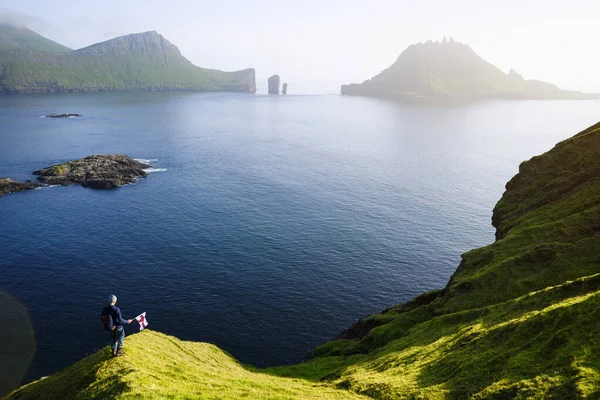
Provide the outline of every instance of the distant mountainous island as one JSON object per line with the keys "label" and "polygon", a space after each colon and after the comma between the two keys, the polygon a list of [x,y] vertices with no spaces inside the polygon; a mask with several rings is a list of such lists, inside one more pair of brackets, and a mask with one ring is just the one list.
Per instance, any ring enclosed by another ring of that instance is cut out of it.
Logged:
{"label": "distant mountainous island", "polygon": [[599,96],[573,91],[561,90],[553,84],[536,80],[526,80],[513,69],[507,74],[477,55],[467,44],[445,39],[441,42],[430,41],[411,45],[401,53],[394,64],[371,79],[359,84],[342,85],[340,92],[344,95],[369,96],[402,99],[484,99],[488,98],[509,99],[578,99],[595,98]]}
{"label": "distant mountainous island", "polygon": [[198,67],[182,56],[178,48],[155,31],[126,35],[77,50],[70,49],[48,39],[25,27],[0,24],[0,92],[9,93],[89,92],[102,91],[173,91],[178,90],[201,91],[222,91],[254,93],[256,89],[254,68],[231,72],[226,72]]}

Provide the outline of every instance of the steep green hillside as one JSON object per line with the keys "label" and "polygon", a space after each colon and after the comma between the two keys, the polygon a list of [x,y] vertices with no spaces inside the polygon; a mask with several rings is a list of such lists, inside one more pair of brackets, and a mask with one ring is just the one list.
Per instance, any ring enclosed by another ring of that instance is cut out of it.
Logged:
{"label": "steep green hillside", "polygon": [[[311,361],[303,365],[276,370],[287,375],[310,373],[340,386],[378,398],[421,396],[425,398],[462,398],[466,396],[507,398],[531,396],[565,398],[600,396],[600,342],[596,339],[600,333],[600,163],[600,123],[557,145],[550,152],[521,164],[519,173],[507,185],[507,190],[494,210],[493,223],[498,229],[498,240],[491,245],[465,253],[456,272],[443,290],[422,295],[407,304],[397,306],[361,321],[336,340],[314,350]],[[318,367],[325,360],[339,362],[339,369],[335,371]]]}
{"label": "steep green hillside", "polygon": [[554,85],[536,80],[524,80],[522,76],[512,70],[508,75],[478,56],[469,46],[452,40],[447,41],[440,42],[421,43],[409,46],[398,58],[394,64],[379,74],[361,84],[342,85],[341,94],[399,98],[453,98],[468,99],[491,98],[535,99],[570,98],[586,98],[590,96],[577,92],[560,90]]}
{"label": "steep green hillside", "polygon": [[0,50],[16,49],[45,52],[66,52],[71,51],[71,49],[48,39],[25,27],[16,26],[5,24],[0,24]]}
{"label": "steep green hillside", "polygon": [[129,355],[111,360],[106,349],[48,378],[28,385],[13,393],[9,398],[68,398],[79,392],[81,396],[133,398],[137,396],[185,398],[330,398],[358,395],[376,399],[551,398],[559,399],[600,398],[600,215],[600,127],[599,123],[558,144],[552,150],[521,164],[519,173],[506,185],[506,192],[493,211],[493,223],[497,228],[497,240],[491,245],[465,253],[462,262],[445,288],[421,295],[406,304],[398,305],[360,321],[335,340],[315,349],[304,363],[258,370],[241,366],[212,345],[187,343],[155,333],[146,332],[128,339]]}
{"label": "steep green hillside", "polygon": [[17,49],[0,51],[0,90],[6,93],[25,93],[103,91],[158,91],[179,90],[255,92],[255,76],[253,69],[233,72],[226,72],[200,68],[194,65],[180,54],[179,49],[155,31],[124,36],[71,52],[50,53]]}

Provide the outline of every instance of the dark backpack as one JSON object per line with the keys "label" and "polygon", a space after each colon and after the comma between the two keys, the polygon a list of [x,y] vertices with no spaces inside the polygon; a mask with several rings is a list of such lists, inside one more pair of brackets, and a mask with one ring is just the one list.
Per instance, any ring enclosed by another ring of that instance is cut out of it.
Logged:
{"label": "dark backpack", "polygon": [[102,323],[105,330],[110,331],[114,330],[115,327],[114,324],[112,316],[110,313],[105,313],[107,314],[102,314]]}

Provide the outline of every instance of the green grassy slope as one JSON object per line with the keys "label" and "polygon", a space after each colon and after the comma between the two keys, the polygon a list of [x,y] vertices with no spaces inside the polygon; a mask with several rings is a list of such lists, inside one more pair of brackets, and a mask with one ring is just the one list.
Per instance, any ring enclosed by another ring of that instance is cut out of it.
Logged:
{"label": "green grassy slope", "polygon": [[471,99],[490,98],[540,99],[555,98],[585,98],[589,96],[576,92],[559,90],[556,86],[541,81],[525,80],[514,71],[506,74],[480,57],[468,45],[451,41],[440,43],[427,42],[409,46],[398,58],[394,64],[371,79],[361,84],[342,85],[342,94],[402,98],[427,97]]}
{"label": "green grassy slope", "polygon": [[94,398],[107,399],[163,398],[182,399],[307,399],[360,399],[365,397],[342,390],[336,389],[327,384],[314,383],[299,379],[276,377],[246,368],[216,346],[205,343],[186,342],[155,332],[146,330],[126,339],[126,355],[114,358],[106,348],[62,371],[49,377],[28,385],[13,393],[9,398],[18,399],[86,399]]}
{"label": "green grassy slope", "polygon": [[[327,381],[378,398],[421,396],[425,398],[460,398],[468,395],[507,398],[529,396],[567,398],[600,396],[600,330],[600,123],[559,144],[551,151],[522,164],[519,173],[507,185],[507,190],[494,210],[493,222],[498,228],[498,240],[491,245],[465,253],[461,263],[445,289],[421,296],[406,304],[397,306],[361,321],[342,336],[348,338],[331,342],[315,350],[311,361],[292,367],[277,368],[276,372],[286,375],[302,374]],[[327,361],[327,368],[319,367]]]}
{"label": "green grassy slope", "polygon": [[45,52],[66,52],[71,51],[71,49],[46,38],[27,28],[5,24],[0,24],[0,50],[17,49]]}
{"label": "green grassy slope", "polygon": [[64,53],[48,53],[19,50],[8,50],[0,51],[0,91],[11,93],[77,92],[86,91],[155,91],[178,90],[255,92],[255,76],[253,69],[231,72],[226,72],[201,68],[194,65],[180,54],[179,49],[154,31],[117,38],[82,49]]}
{"label": "green grassy slope", "polygon": [[[55,375],[22,388],[8,398],[34,398],[44,392],[49,399],[71,397],[76,390],[84,395],[133,397],[154,394],[158,396],[222,398],[323,398],[358,395],[376,399],[551,398],[561,399],[600,398],[600,123],[555,146],[548,152],[523,163],[518,174],[507,184],[505,193],[494,209],[493,222],[497,229],[497,240],[491,245],[464,253],[462,262],[445,288],[425,294],[360,321],[335,340],[315,349],[305,363],[259,370],[245,369],[212,345],[186,343],[155,333],[144,333],[128,339],[130,355],[111,361],[106,349]],[[176,344],[191,356],[181,356]],[[126,378],[117,378],[121,370]]]}

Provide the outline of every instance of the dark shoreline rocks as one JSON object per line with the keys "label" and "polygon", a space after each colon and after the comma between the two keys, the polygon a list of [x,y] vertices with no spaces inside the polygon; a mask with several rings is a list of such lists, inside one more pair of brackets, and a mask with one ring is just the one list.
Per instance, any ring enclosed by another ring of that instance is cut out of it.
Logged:
{"label": "dark shoreline rocks", "polygon": [[38,176],[38,180],[43,183],[49,185],[60,185],[64,186],[78,184],[96,189],[111,189],[128,184],[135,183],[139,178],[148,176],[148,174],[144,169],[151,168],[151,165],[145,164],[135,160],[125,155],[95,155],[55,165],[32,172]]}
{"label": "dark shoreline rocks", "polygon": [[29,180],[25,182],[21,182],[15,181],[9,178],[0,178],[0,197],[10,193],[14,193],[26,190],[32,190],[42,186],[42,185],[36,182]]}

